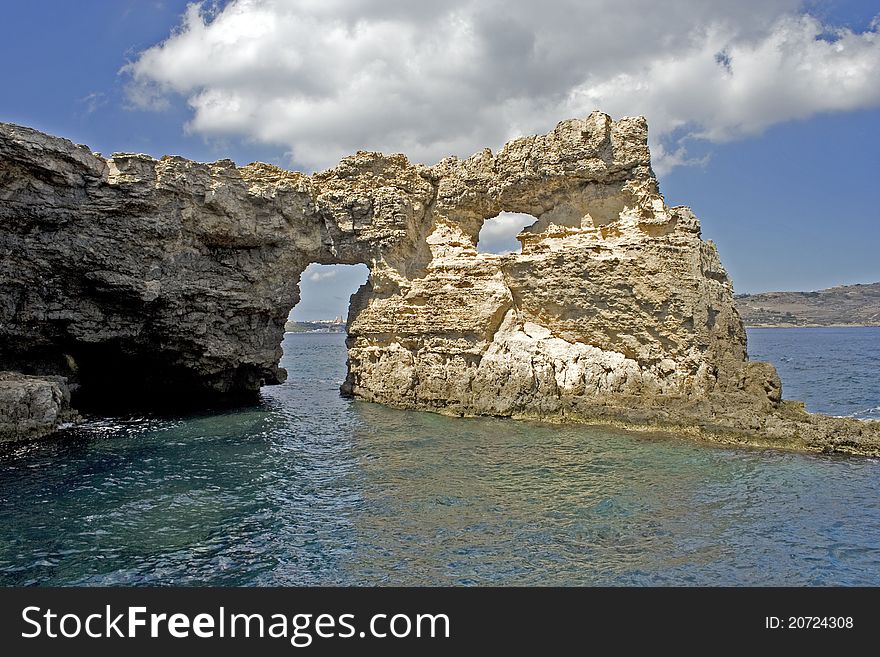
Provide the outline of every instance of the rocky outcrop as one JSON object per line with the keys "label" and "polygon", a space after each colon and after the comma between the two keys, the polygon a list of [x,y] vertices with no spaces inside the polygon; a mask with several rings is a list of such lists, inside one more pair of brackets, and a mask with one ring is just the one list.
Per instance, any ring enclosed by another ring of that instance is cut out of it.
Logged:
{"label": "rocky outcrop", "polygon": [[66,381],[63,377],[48,377],[27,376],[12,372],[0,372],[0,442],[38,438],[51,434],[65,422],[74,419],[75,414],[70,408],[70,394]]}
{"label": "rocky outcrop", "polygon": [[[229,161],[201,165],[181,158],[118,154],[106,160],[83,147],[18,126],[0,124],[0,245],[10,255],[0,266],[0,365],[16,370],[64,374],[101,401],[124,380],[126,393],[154,404],[161,395],[189,401],[206,396],[250,394],[285,377],[278,365],[285,320],[299,296],[298,279],[308,263],[367,263],[371,278],[353,297],[348,322],[349,371],[343,391],[358,398],[403,407],[461,415],[485,414],[558,420],[613,422],[652,428],[675,428],[713,439],[870,453],[880,442],[874,429],[858,422],[828,425],[780,399],[781,387],[772,365],[747,361],[745,331],[733,303],[732,285],[711,242],[701,240],[698,220],[687,207],[666,207],[651,169],[645,120],[597,114],[562,122],[549,134],[516,139],[495,155],[487,149],[465,160],[449,158],[432,167],[411,164],[404,156],[362,152],[313,177],[258,163],[239,168]],[[482,222],[504,211],[532,214],[536,222],[520,234],[522,254],[478,254],[476,244]]]}

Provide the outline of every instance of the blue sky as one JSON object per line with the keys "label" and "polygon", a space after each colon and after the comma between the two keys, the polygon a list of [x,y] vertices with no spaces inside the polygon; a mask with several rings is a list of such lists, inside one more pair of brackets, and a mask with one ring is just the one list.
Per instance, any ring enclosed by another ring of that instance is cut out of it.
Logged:
{"label": "blue sky", "polygon": [[[307,171],[325,167],[359,147],[405,152],[427,164],[450,152],[465,156],[486,144],[494,148],[517,134],[546,131],[559,120],[598,108],[616,115],[642,113],[648,117],[661,188],[670,204],[690,204],[702,221],[705,237],[715,240],[738,292],[819,288],[848,283],[880,281],[880,207],[875,200],[880,168],[880,38],[874,18],[880,11],[877,2],[669,2],[662,14],[651,15],[652,2],[503,3],[504,11],[489,11],[493,2],[408,3],[397,0],[366,2],[252,0],[220,4],[212,15],[199,14],[180,1],[37,1],[6,4],[1,29],[0,120],[28,125],[84,143],[106,155],[118,150],[181,155],[204,162],[229,156],[241,164],[258,160]],[[304,275],[301,318],[331,317],[345,312],[348,296],[365,277],[365,268],[312,269]]]}

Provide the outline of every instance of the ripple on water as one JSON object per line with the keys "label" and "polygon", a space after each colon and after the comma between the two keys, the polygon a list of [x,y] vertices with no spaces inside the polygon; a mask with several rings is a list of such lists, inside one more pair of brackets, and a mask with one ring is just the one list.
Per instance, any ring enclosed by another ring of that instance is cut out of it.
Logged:
{"label": "ripple on water", "polygon": [[[343,335],[287,335],[284,364],[291,374],[286,384],[265,389],[261,404],[216,414],[95,420],[44,443],[15,446],[0,453],[0,584],[209,584],[216,585],[385,584],[658,585],[751,584],[880,584],[880,465],[876,460],[807,456],[769,451],[710,448],[673,438],[652,438],[592,427],[553,426],[496,419],[458,419],[396,410],[342,399],[337,392],[345,361]],[[848,413],[880,407],[880,399],[851,367],[852,389],[825,402]],[[777,335],[755,340],[765,358],[784,353],[796,364],[798,352]],[[808,380],[822,380],[812,361],[803,367]]]}

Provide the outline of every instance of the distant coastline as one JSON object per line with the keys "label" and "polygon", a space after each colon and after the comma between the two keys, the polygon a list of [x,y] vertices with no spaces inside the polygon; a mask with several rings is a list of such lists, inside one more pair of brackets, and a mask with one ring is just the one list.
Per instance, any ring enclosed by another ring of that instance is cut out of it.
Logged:
{"label": "distant coastline", "polygon": [[880,326],[880,282],[874,283],[839,286],[822,290],[805,292],[773,292],[735,295],[736,306],[746,326],[750,328],[802,328],[863,327]]}
{"label": "distant coastline", "polygon": [[[880,326],[880,282],[833,287],[817,291],[799,292],[773,292],[735,295],[735,304],[747,328],[843,328]],[[300,321],[289,320],[285,326],[285,333],[346,333],[346,324],[342,317],[331,319]]]}
{"label": "distant coastline", "polygon": [[340,317],[337,318],[330,320],[296,321],[290,320],[285,323],[285,333],[346,333],[346,322]]}

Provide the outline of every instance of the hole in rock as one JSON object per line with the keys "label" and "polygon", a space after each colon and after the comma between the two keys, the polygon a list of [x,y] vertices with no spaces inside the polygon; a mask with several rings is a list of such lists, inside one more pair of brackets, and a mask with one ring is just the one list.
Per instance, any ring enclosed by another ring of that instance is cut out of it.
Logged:
{"label": "hole in rock", "polygon": [[[349,309],[350,298],[367,280],[370,271],[365,264],[349,265],[321,265],[312,263],[303,271],[300,282],[300,301],[292,310],[289,316],[289,322],[303,324],[317,324],[316,329],[341,323],[343,332]],[[295,328],[288,325],[288,330]]]}
{"label": "hole in rock", "polygon": [[[361,289],[365,295],[369,271],[367,265],[320,265],[312,263],[304,270],[300,278],[300,300],[289,314],[282,345],[283,353],[280,365],[287,370],[287,388],[296,390],[307,399],[315,399],[317,403],[323,403],[321,390],[326,391],[328,385],[346,394],[344,385],[347,374],[346,324],[351,306],[359,302],[352,296]],[[280,391],[268,394],[286,394]]]}
{"label": "hole in rock", "polygon": [[483,253],[504,254],[521,252],[521,245],[516,237],[524,228],[533,224],[538,220],[534,216],[522,213],[502,212],[495,217],[485,221],[480,231],[477,244],[477,251]]}

